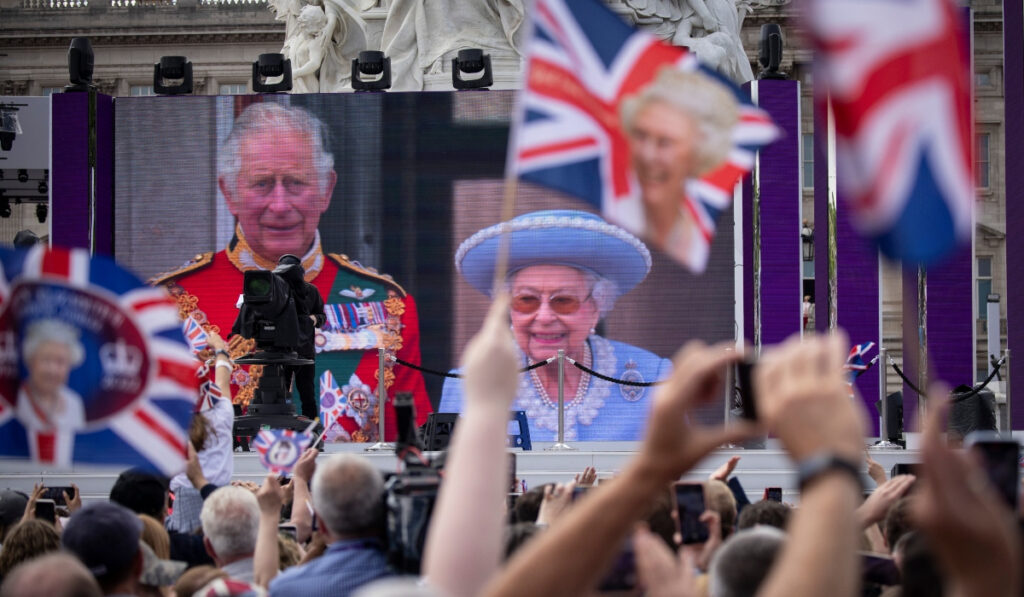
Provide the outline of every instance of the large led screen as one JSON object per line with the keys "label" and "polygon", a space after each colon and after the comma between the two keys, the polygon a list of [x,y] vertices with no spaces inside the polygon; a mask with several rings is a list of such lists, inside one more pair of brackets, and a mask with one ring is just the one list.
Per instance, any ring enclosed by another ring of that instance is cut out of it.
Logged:
{"label": "large led screen", "polygon": [[[227,337],[237,314],[244,270],[273,267],[282,253],[295,254],[325,301],[326,320],[316,333],[316,394],[328,369],[337,388],[328,404],[344,423],[330,436],[340,441],[374,441],[379,346],[431,371],[444,372],[457,368],[460,354],[486,313],[504,191],[503,176],[513,92],[484,91],[455,93],[406,93],[215,97],[119,98],[116,104],[116,258],[143,276],[167,285],[176,296],[182,314]],[[705,274],[697,277],[624,231],[599,219],[597,207],[537,186],[517,185],[513,220],[510,226],[512,325],[526,367],[564,350],[569,357],[608,377],[642,384],[668,374],[670,356],[688,340],[718,341],[735,337],[732,210],[723,214]],[[654,389],[602,380],[566,365],[566,438],[580,441],[640,439]],[[420,422],[431,409],[454,412],[462,406],[461,382],[388,361],[384,370],[387,393],[413,392]],[[552,363],[523,374],[515,407],[528,413],[533,441],[550,441],[556,436],[557,368]],[[241,366],[233,374],[235,401],[249,401],[260,380]],[[721,405],[708,407],[706,417],[720,416]]]}

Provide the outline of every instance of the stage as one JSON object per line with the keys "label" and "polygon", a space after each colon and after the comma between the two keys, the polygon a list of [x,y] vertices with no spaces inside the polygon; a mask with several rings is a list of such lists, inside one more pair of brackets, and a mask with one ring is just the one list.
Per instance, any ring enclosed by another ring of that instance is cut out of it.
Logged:
{"label": "stage", "polygon": [[[534,442],[533,451],[517,451],[517,476],[526,481],[528,488],[544,483],[569,481],[587,466],[596,467],[599,479],[611,478],[626,466],[639,444],[632,442],[584,442],[572,444],[574,451],[549,451],[550,442]],[[682,480],[701,481],[732,456],[739,455],[741,459],[733,475],[738,476],[751,501],[760,500],[764,487],[783,487],[784,502],[796,503],[800,500],[791,460],[778,444],[770,440],[766,449],[721,449],[711,454],[684,476]],[[29,493],[35,483],[42,481],[49,486],[66,486],[74,483],[81,489],[84,502],[106,499],[121,469],[104,469],[79,467],[63,472],[47,472],[28,462],[2,459],[0,463],[0,488],[13,488]],[[336,453],[354,453],[368,457],[381,471],[396,472],[398,463],[392,452],[365,452],[366,444],[329,444],[323,457]],[[266,474],[255,452],[244,453],[236,452],[234,456],[235,469],[233,479],[261,482]],[[894,464],[919,461],[919,453],[915,450],[873,450],[870,455],[889,472]],[[864,486],[871,491],[875,485],[864,472]]]}

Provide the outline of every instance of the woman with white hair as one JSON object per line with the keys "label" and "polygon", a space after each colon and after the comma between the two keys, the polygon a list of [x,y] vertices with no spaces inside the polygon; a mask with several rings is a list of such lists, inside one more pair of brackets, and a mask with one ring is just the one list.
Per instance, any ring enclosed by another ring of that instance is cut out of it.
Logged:
{"label": "woman with white hair", "polygon": [[[605,376],[635,382],[653,382],[669,374],[671,362],[643,349],[596,335],[595,329],[600,319],[611,310],[617,298],[640,283],[651,269],[651,257],[645,245],[638,238],[590,213],[577,211],[537,211],[479,231],[461,244],[455,256],[456,265],[465,280],[483,293],[490,295],[502,231],[508,234],[509,257],[507,282],[511,298],[511,326],[525,366],[556,356],[559,349],[575,361]],[[566,362],[564,382],[566,439],[586,441],[637,440],[643,435],[652,392],[648,387],[623,385],[593,377]],[[529,420],[531,439],[549,442],[557,437],[558,367],[553,363],[522,374],[513,410],[524,410]],[[461,380],[449,378],[445,382],[438,412],[461,412],[464,391]]]}
{"label": "woman with white hair", "polygon": [[[19,389],[17,403],[17,417],[27,429],[54,434],[54,442],[39,442],[31,447],[33,451],[51,450],[56,453],[50,456],[59,463],[69,461],[75,431],[85,427],[85,413],[81,396],[67,386],[71,371],[84,362],[85,352],[79,338],[79,332],[75,327],[57,319],[43,319],[27,325],[21,346],[22,356],[27,375]],[[51,459],[40,453],[43,460]]]}
{"label": "woman with white hair", "polygon": [[624,130],[628,138],[633,172],[641,194],[645,222],[643,236],[677,260],[695,270],[702,269],[707,246],[695,206],[690,203],[688,187],[724,163],[732,147],[732,131],[739,118],[739,103],[725,85],[700,72],[686,72],[667,67],[662,69],[652,83],[622,102],[621,115]]}

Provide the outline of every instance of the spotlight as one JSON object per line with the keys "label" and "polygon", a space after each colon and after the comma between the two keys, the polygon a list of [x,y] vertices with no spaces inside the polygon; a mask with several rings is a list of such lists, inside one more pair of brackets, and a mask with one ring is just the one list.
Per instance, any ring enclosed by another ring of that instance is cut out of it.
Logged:
{"label": "spotlight", "polygon": [[193,78],[192,63],[183,56],[163,56],[158,63],[154,63],[154,92],[159,95],[168,95],[191,94],[193,90]]}
{"label": "spotlight", "polygon": [[[292,90],[291,61],[285,58],[283,54],[275,53],[259,54],[257,61],[253,62],[253,91],[260,93],[272,93]],[[281,81],[276,83],[268,83],[269,78],[282,77]]]}
{"label": "spotlight", "polygon": [[37,189],[40,194],[47,194],[48,190],[48,186],[46,181],[40,181],[40,182],[37,188]]}
{"label": "spotlight", "polygon": [[[352,60],[352,86],[355,91],[383,91],[391,88],[391,64],[390,57],[386,57],[382,51],[361,51],[356,59]],[[372,78],[364,79],[364,74]]]}
{"label": "spotlight", "polygon": [[48,213],[48,205],[45,203],[38,203],[36,209],[36,216],[40,224],[45,223]]}
{"label": "spotlight", "polygon": [[95,88],[92,81],[94,62],[94,54],[88,38],[78,37],[72,39],[68,54],[68,64],[70,84],[65,87],[65,92],[85,92]]}
{"label": "spotlight", "polygon": [[[481,89],[489,87],[493,84],[491,61],[489,54],[484,54],[482,49],[472,48],[458,51],[457,57],[452,59],[452,79],[453,87],[458,90],[471,89]],[[474,74],[483,73],[472,78],[463,78],[463,74]]]}
{"label": "spotlight", "polygon": [[786,79],[787,75],[779,71],[783,53],[782,26],[772,23],[761,25],[760,34],[760,41],[759,60],[762,70],[758,75],[758,79]]}
{"label": "spotlight", "polygon": [[0,195],[0,218],[8,218],[12,215],[12,210],[10,204],[9,199],[4,196]]}
{"label": "spotlight", "polygon": [[17,179],[19,183],[24,183],[28,181],[28,173],[27,169],[19,169],[17,175]]}

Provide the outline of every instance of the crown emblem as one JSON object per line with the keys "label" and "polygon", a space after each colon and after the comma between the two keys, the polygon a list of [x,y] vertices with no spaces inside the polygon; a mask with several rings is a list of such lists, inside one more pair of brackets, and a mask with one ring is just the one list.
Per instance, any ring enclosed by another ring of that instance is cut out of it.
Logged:
{"label": "crown emblem", "polygon": [[141,369],[143,360],[141,349],[134,346],[129,346],[123,339],[119,339],[114,343],[107,343],[102,345],[99,351],[99,357],[105,374],[120,377],[137,377]]}

